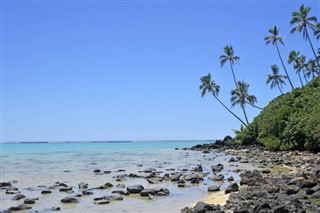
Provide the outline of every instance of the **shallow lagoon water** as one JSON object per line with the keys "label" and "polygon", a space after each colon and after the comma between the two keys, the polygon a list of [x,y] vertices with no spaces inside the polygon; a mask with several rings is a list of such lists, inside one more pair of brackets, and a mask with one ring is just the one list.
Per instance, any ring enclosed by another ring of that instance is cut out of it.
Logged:
{"label": "shallow lagoon water", "polygon": [[[231,165],[227,163],[231,156],[220,153],[208,153],[180,150],[184,147],[190,147],[196,144],[209,143],[204,141],[192,142],[135,142],[113,143],[108,142],[90,143],[55,143],[1,144],[2,153],[1,160],[1,181],[7,181],[16,180],[15,186],[27,197],[38,197],[39,199],[31,209],[24,212],[50,212],[53,206],[61,206],[61,212],[180,212],[180,209],[202,199],[208,195],[207,188],[211,185],[221,185],[222,190],[228,185],[228,181],[216,182],[206,178],[199,184],[189,184],[184,188],[178,188],[176,182],[164,181],[157,184],[150,184],[143,178],[128,178],[118,183],[113,176],[133,173],[143,176],[142,171],[148,168],[154,168],[158,171],[162,171],[161,176],[166,173],[171,173],[170,168],[178,172],[188,168],[188,172],[198,164],[202,164],[204,171],[209,173],[208,177],[212,176],[211,165],[222,163],[225,167],[222,172],[226,179],[230,176],[234,177],[237,183],[240,179],[238,174],[233,172],[238,163]],[[157,197],[156,201],[137,195],[124,196],[124,201],[114,201],[106,205],[93,205],[93,198],[110,195],[112,191],[117,189],[116,184],[134,185],[140,184],[147,188],[164,187],[170,189],[170,195],[165,197]],[[89,188],[101,186],[108,182],[112,183],[114,187],[103,190],[92,190],[94,194],[81,197],[78,204],[63,204],[59,201],[64,197],[72,195],[54,189],[52,194],[42,195],[40,185],[51,186],[56,182],[63,182],[73,187],[73,194],[81,193],[76,185],[81,182],[89,183]],[[24,202],[11,200],[14,195],[7,195],[4,190],[0,190],[1,200],[0,211]],[[93,173],[94,168],[103,171],[111,171],[111,173],[98,175]],[[118,172],[119,168],[126,172]],[[251,167],[247,163],[245,167]],[[240,169],[244,169],[243,164]],[[138,167],[141,163],[142,167]]]}

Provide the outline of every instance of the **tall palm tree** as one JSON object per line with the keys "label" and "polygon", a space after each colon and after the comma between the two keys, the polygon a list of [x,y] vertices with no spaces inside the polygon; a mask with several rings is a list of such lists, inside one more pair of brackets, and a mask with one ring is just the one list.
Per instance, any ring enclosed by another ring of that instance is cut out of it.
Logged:
{"label": "tall palm tree", "polygon": [[237,56],[234,56],[234,50],[232,46],[233,45],[228,45],[224,47],[224,49],[225,55],[221,55],[220,58],[220,63],[221,67],[228,61],[229,61],[231,69],[232,72],[235,85],[237,86],[237,83],[235,75],[233,68],[234,63],[239,61],[241,59]]}
{"label": "tall palm tree", "polygon": [[245,108],[246,103],[254,104],[257,102],[257,98],[253,95],[249,95],[248,92],[249,88],[249,84],[243,81],[239,82],[238,80],[236,89],[232,90],[231,93],[232,96],[230,100],[231,100],[231,103],[232,107],[238,104],[240,105],[243,111],[247,124],[249,124]]}
{"label": "tall palm tree", "polygon": [[206,94],[207,93],[211,93],[218,102],[230,113],[235,117],[245,126],[247,126],[246,123],[235,114],[218,98],[218,94],[220,90],[220,86],[216,84],[214,80],[211,80],[211,75],[209,72],[208,75],[204,76],[203,76],[200,78],[201,82],[201,84],[199,88],[201,91],[201,95],[203,98]]}
{"label": "tall palm tree", "polygon": [[289,53],[288,64],[294,63],[293,66],[296,71],[297,75],[298,74],[301,85],[302,86],[304,86],[302,80],[300,72],[303,70],[301,69],[297,69],[299,66],[299,57],[300,51],[294,51],[294,50]]}
{"label": "tall palm tree", "polygon": [[304,74],[308,77],[310,77],[311,74],[313,79],[315,76],[316,75],[320,75],[319,67],[316,66],[316,61],[311,59],[307,62],[306,69],[306,73]]}
{"label": "tall palm tree", "polygon": [[[317,19],[315,16],[311,16],[311,17],[308,16],[311,9],[310,7],[304,7],[304,5],[302,4],[299,9],[299,11],[292,12],[292,18],[290,22],[291,25],[296,25],[292,28],[291,33],[293,33],[296,31],[301,32],[302,30],[303,34],[303,38],[306,40],[308,40],[312,50],[315,57],[316,59],[317,55],[312,44],[308,31],[308,27],[312,30],[314,31],[316,29],[316,25]],[[318,65],[320,67],[319,62]]]}
{"label": "tall palm tree", "polygon": [[283,67],[286,74],[289,82],[292,88],[293,90],[294,88],[294,87],[289,76],[284,64],[283,60],[281,56],[277,42],[279,42],[284,45],[283,41],[284,37],[283,36],[279,36],[279,32],[280,28],[278,29],[275,25],[274,28],[272,28],[268,30],[271,35],[265,37],[266,45],[270,43],[270,42],[273,43],[271,44],[276,46],[277,52]]}
{"label": "tall palm tree", "polygon": [[267,79],[266,84],[269,84],[271,81],[271,89],[275,88],[273,87],[278,87],[278,88],[280,91],[282,95],[283,93],[281,89],[283,84],[285,85],[285,81],[282,79],[286,79],[288,77],[284,75],[279,75],[279,67],[275,64],[271,66],[272,74],[267,75]]}

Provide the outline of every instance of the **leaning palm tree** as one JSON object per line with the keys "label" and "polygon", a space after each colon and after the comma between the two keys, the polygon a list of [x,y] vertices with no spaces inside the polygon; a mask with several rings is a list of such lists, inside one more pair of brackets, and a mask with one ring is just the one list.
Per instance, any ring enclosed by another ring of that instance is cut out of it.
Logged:
{"label": "leaning palm tree", "polygon": [[[292,18],[290,22],[291,25],[296,25],[292,28],[291,33],[292,33],[296,32],[294,31],[303,32],[303,39],[308,40],[314,55],[316,59],[317,55],[312,44],[308,31],[308,27],[312,30],[314,31],[316,29],[316,25],[317,19],[315,16],[311,16],[311,17],[308,16],[311,9],[310,7],[304,7],[303,3],[300,7],[299,11],[292,12]],[[318,65],[320,67],[319,62]]]}
{"label": "leaning palm tree", "polygon": [[302,80],[300,72],[303,70],[301,69],[297,69],[299,66],[299,57],[300,51],[294,51],[294,50],[289,53],[288,64],[294,63],[293,66],[296,71],[297,75],[298,74],[301,85],[302,86],[304,86]]}
{"label": "leaning palm tree", "polygon": [[246,123],[235,114],[218,98],[218,94],[220,90],[220,86],[215,83],[214,80],[211,80],[211,75],[209,72],[208,75],[204,76],[203,76],[200,78],[201,82],[201,84],[199,88],[201,91],[201,96],[204,97],[206,93],[211,93],[218,102],[230,113],[235,117],[245,126],[247,126]]}
{"label": "leaning palm tree", "polygon": [[316,61],[311,59],[307,62],[306,69],[306,73],[304,74],[308,77],[310,77],[312,74],[312,78],[315,78],[316,75],[320,75],[319,67],[316,66]]}
{"label": "leaning palm tree", "polygon": [[224,49],[225,55],[221,55],[220,58],[220,63],[221,67],[228,61],[229,61],[231,69],[232,72],[235,85],[237,86],[237,83],[235,75],[233,68],[234,63],[239,61],[241,59],[237,56],[234,56],[234,50],[232,46],[233,45],[228,45],[224,47]]}
{"label": "leaning palm tree", "polygon": [[272,28],[268,30],[271,35],[265,37],[266,45],[270,43],[270,42],[274,45],[276,46],[277,52],[283,67],[286,74],[289,82],[292,88],[293,90],[294,88],[294,87],[289,76],[284,64],[283,60],[281,56],[277,42],[279,42],[284,45],[283,41],[284,37],[283,36],[279,36],[279,32],[280,28],[277,28],[275,25],[274,28]]}
{"label": "leaning palm tree", "polygon": [[271,89],[278,87],[278,88],[282,95],[283,94],[282,89],[281,90],[283,83],[285,86],[285,81],[282,79],[286,79],[288,77],[284,75],[279,75],[279,67],[275,64],[271,66],[272,74],[267,75],[267,79],[266,84],[269,84],[271,81]]}
{"label": "leaning palm tree", "polygon": [[246,103],[249,103],[253,105],[257,102],[257,98],[253,95],[249,95],[248,92],[249,88],[249,84],[243,81],[239,82],[238,80],[236,89],[232,90],[231,93],[232,96],[230,100],[231,100],[231,103],[232,107],[238,104],[240,105],[243,111],[247,124],[249,124],[245,108]]}

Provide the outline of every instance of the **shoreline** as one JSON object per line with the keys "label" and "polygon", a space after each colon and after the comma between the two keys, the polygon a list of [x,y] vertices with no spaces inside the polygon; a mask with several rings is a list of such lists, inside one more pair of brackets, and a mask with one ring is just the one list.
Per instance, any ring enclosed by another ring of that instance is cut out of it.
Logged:
{"label": "shoreline", "polygon": [[[306,151],[270,151],[259,145],[237,145],[229,138],[222,140],[221,144],[207,144],[194,146],[189,150],[201,151],[205,153],[216,152],[216,151],[228,154],[245,157],[257,167],[250,171],[245,171],[240,174],[241,178],[239,191],[224,196],[223,191],[216,194],[210,194],[205,198],[196,203],[193,203],[191,208],[183,208],[180,213],[190,213],[211,211],[224,212],[257,212],[261,211],[282,212],[319,212],[320,206],[320,153],[313,153]],[[221,196],[221,199],[216,197]]]}

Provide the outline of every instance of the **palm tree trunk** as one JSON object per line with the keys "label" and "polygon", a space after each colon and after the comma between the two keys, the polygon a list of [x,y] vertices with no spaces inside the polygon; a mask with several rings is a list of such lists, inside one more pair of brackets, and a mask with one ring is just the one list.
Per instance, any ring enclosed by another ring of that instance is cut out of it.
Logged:
{"label": "palm tree trunk", "polygon": [[242,109],[246,120],[247,124],[249,124],[248,120],[244,106],[241,106]]}
{"label": "palm tree trunk", "polygon": [[302,80],[300,72],[298,72],[299,79],[302,86],[304,86]]}
{"label": "palm tree trunk", "polygon": [[230,63],[231,68],[233,76],[234,82],[237,89],[237,86],[238,88],[236,79],[233,68],[231,61],[229,61]]}
{"label": "palm tree trunk", "polygon": [[213,95],[223,107],[227,110],[235,117],[246,127],[247,127],[247,124],[244,124],[246,123],[235,114],[225,105],[223,104],[219,98],[215,95]]}
{"label": "palm tree trunk", "polygon": [[281,61],[283,67],[288,78],[288,80],[292,88],[293,91],[294,87],[292,83],[290,78],[286,69],[282,58],[278,47],[277,42],[275,42],[275,43],[279,57]]}
{"label": "palm tree trunk", "polygon": [[315,59],[317,63],[319,68],[320,68],[320,65],[318,61],[316,60],[317,56],[316,52],[315,51],[310,38],[308,33],[307,28],[305,28],[306,32],[306,35],[310,45],[313,53],[315,57]]}
{"label": "palm tree trunk", "polygon": [[303,70],[304,78],[306,82],[306,85],[308,83],[307,76],[306,78],[305,70]]}
{"label": "palm tree trunk", "polygon": [[280,91],[283,96],[283,93],[279,85],[280,84],[277,84],[278,88]]}

